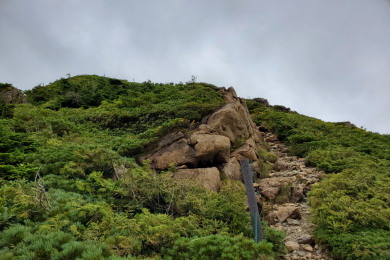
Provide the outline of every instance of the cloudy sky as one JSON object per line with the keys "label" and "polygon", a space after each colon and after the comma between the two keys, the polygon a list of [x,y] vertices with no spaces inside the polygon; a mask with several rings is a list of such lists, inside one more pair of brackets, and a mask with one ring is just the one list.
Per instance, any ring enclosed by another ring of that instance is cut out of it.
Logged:
{"label": "cloudy sky", "polygon": [[25,90],[42,83],[47,84],[67,75],[94,74],[138,81],[169,82],[189,81],[194,74],[199,81],[227,87],[233,86],[241,97],[249,98],[260,97],[267,98],[271,104],[285,105],[300,113],[329,121],[348,121],[376,132],[390,134],[390,2],[386,0],[176,0],[92,0],[0,0],[0,82],[12,83],[16,87]]}

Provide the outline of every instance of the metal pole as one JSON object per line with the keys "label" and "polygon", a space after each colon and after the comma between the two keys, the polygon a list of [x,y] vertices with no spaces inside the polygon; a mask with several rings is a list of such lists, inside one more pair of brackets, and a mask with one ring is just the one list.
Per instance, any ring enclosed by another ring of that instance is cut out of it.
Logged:
{"label": "metal pole", "polygon": [[240,162],[242,170],[242,174],[247,195],[252,225],[252,226],[254,233],[254,239],[256,243],[257,243],[263,239],[263,234],[261,225],[259,215],[256,197],[255,192],[255,190],[253,186],[253,171],[249,163],[249,159],[241,159]]}

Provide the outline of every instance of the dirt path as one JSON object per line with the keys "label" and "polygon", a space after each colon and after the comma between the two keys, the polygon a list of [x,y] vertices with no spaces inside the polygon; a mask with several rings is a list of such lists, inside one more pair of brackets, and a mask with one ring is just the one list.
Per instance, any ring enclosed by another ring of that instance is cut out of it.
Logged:
{"label": "dirt path", "polygon": [[261,194],[266,200],[265,205],[271,212],[266,216],[266,220],[276,229],[286,231],[286,236],[285,243],[289,251],[282,259],[290,260],[295,259],[319,259],[328,260],[332,259],[326,250],[320,246],[315,244],[312,234],[314,226],[310,221],[310,208],[306,201],[306,194],[312,184],[320,181],[325,173],[313,168],[305,166],[304,159],[289,155],[287,147],[279,141],[277,137],[270,133],[265,133],[265,140],[269,144],[271,152],[278,156],[278,160],[268,178],[259,181]]}

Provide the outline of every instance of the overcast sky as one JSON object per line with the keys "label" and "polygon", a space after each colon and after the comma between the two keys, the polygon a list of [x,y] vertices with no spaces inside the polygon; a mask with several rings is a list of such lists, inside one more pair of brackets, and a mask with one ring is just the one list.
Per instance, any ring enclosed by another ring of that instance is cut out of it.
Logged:
{"label": "overcast sky", "polygon": [[192,75],[197,76],[198,81],[212,83],[218,86],[233,86],[240,97],[251,98],[260,97],[267,98],[271,104],[284,105],[300,113],[329,121],[350,121],[358,126],[374,132],[390,133],[390,2],[386,0],[176,0],[92,0],[0,0],[0,82],[12,83],[15,87],[25,90],[42,83],[47,84],[67,75],[94,74],[142,82],[148,80],[155,82],[185,82],[190,80]]}

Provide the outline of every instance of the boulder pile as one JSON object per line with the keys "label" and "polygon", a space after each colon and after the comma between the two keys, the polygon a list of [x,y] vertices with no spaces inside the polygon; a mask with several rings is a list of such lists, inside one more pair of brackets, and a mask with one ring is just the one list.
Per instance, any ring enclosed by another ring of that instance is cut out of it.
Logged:
{"label": "boulder pile", "polygon": [[219,190],[222,174],[229,178],[237,180],[241,180],[241,167],[239,163],[240,159],[247,158],[253,161],[258,160],[258,150],[263,141],[263,137],[252,120],[246,105],[245,100],[238,98],[234,89],[230,88],[224,91],[227,104],[203,119],[200,125],[193,131],[189,133],[178,132],[172,133],[166,136],[160,141],[155,150],[148,154],[143,159],[149,160],[153,168],[157,170],[165,170],[173,166],[179,169],[174,175],[174,178],[194,180],[204,187],[215,192]]}

